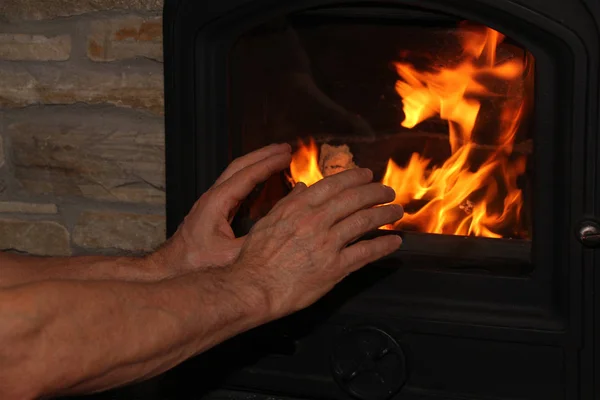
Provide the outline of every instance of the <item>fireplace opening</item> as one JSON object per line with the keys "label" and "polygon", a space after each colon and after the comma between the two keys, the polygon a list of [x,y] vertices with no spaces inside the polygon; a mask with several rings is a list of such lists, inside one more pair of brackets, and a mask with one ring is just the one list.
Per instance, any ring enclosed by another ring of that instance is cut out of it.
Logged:
{"label": "fireplace opening", "polygon": [[269,21],[244,33],[232,48],[229,58],[232,153],[237,156],[274,142],[288,142],[295,148],[290,170],[265,182],[242,206],[234,225],[238,234],[243,234],[299,181],[311,185],[326,176],[359,166],[373,169],[375,179],[397,190],[396,202],[405,208],[405,217],[393,225],[381,227],[377,235],[400,230],[405,244],[398,253],[400,264],[421,265],[424,256],[431,266],[500,273],[523,274],[531,271],[533,144],[531,124],[534,96],[535,65],[533,55],[516,41],[489,27],[440,14],[406,9],[385,16],[354,13],[352,8],[308,10]]}
{"label": "fireplace opening", "polygon": [[[321,300],[305,310],[239,336],[173,371],[161,384],[161,397],[203,398],[211,388],[227,389],[216,397],[280,396],[301,399],[400,398],[598,399],[594,377],[598,274],[593,275],[599,265],[590,242],[596,225],[600,178],[598,158],[598,10],[589,2],[542,1],[340,0],[227,0],[219,1],[165,0],[165,81],[168,233],[173,235],[191,208],[233,159],[272,142],[292,143],[297,158],[312,166],[317,178],[355,165],[373,169],[376,179],[396,187],[409,218],[366,236],[400,232],[405,241],[397,252],[348,276]],[[232,226],[242,236],[283,197],[304,174],[300,162],[257,188],[241,207]],[[405,357],[379,358],[380,345]],[[356,364],[363,373],[346,380]]]}
{"label": "fireplace opening", "polygon": [[[470,180],[432,178],[467,145],[467,160],[460,165],[458,177],[486,176],[447,207],[443,224],[405,219],[392,229],[378,229],[372,235],[400,232],[405,241],[397,252],[348,276],[323,298],[305,310],[246,333],[177,368],[161,381],[157,397],[205,398],[210,389],[219,388],[218,398],[277,397],[312,399],[447,399],[597,399],[596,363],[598,262],[592,245],[600,186],[598,134],[599,11],[589,2],[541,1],[365,0],[225,0],[221,1],[165,0],[164,22],[168,233],[173,235],[197,200],[233,159],[272,142],[289,142],[298,156],[306,153],[318,176],[354,165],[371,168],[382,182],[392,159],[406,212],[416,215],[445,190],[419,192],[405,187],[400,173],[417,153],[420,169],[406,184],[457,186]],[[239,211],[233,225],[237,235],[244,235],[299,179],[290,168],[257,188]],[[474,215],[499,216],[518,198],[521,209],[500,222],[480,219],[473,225]],[[469,136],[464,133],[467,119],[473,121]],[[377,357],[391,352],[404,357]],[[478,115],[467,112],[476,106]]]}

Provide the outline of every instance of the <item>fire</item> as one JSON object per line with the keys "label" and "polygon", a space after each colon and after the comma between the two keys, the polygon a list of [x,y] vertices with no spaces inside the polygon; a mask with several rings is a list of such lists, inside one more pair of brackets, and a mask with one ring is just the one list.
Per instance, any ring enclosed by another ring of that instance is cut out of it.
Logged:
{"label": "fire", "polygon": [[[434,165],[420,154],[414,153],[406,165],[402,166],[389,159],[382,183],[395,189],[396,195],[394,202],[406,207],[403,219],[383,229],[407,229],[430,233],[501,238],[503,233],[521,237],[523,196],[516,179],[525,172],[526,158],[513,156],[514,139],[523,116],[523,101],[504,101],[499,115],[498,132],[495,132],[495,142],[486,160],[475,162],[473,155],[480,146],[472,138],[481,108],[481,99],[506,95],[483,83],[492,81],[508,83],[524,76],[523,60],[496,61],[496,51],[504,36],[488,27],[481,31],[461,30],[463,52],[457,65],[424,71],[420,71],[410,64],[398,62],[394,64],[399,78],[395,88],[402,101],[405,118],[401,125],[409,129],[430,118],[438,117],[448,122],[448,132],[451,155],[442,165]],[[319,150],[312,140],[309,145],[302,144],[294,155],[290,169],[292,183],[301,182],[311,185],[323,178],[317,162]]]}
{"label": "fire", "polygon": [[293,154],[290,166],[291,181],[294,184],[298,182],[302,182],[309,186],[310,186],[324,178],[318,164],[318,150],[316,144],[311,140],[308,146],[301,142],[300,143],[299,150]]}

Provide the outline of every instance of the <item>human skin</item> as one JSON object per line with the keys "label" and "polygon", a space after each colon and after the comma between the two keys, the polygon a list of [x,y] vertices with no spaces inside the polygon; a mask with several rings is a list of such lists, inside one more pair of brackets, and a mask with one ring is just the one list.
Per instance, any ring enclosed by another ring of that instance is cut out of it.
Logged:
{"label": "human skin", "polygon": [[[26,257],[0,253],[0,289],[21,284],[55,279],[64,280],[116,280],[150,282],[168,278],[186,272],[206,267],[228,265],[237,256],[245,238],[235,238],[230,226],[231,218],[235,213],[236,207],[228,208],[223,199],[233,193],[240,198],[245,198],[256,185],[289,165],[291,147],[287,144],[276,144],[265,147],[234,160],[225,170],[210,189],[202,195],[186,218],[186,223],[176,232],[175,237],[163,246],[169,248],[169,259],[163,259],[164,249],[144,257]],[[225,191],[218,187],[226,182],[230,185],[240,185],[235,192]]]}
{"label": "human skin", "polygon": [[395,205],[374,206],[391,202],[395,196],[393,190],[373,181],[371,170],[353,169],[325,179],[310,187],[299,184],[242,238],[236,238],[229,224],[240,203],[256,185],[289,165],[292,151],[288,145],[274,145],[236,160],[198,201],[173,238],[154,253],[138,258],[83,257],[79,258],[32,258],[0,254],[0,399],[24,399],[101,391],[155,376],[239,333],[307,307],[326,293],[349,273],[396,250],[402,239],[393,235],[352,243],[366,232],[402,218],[402,208]]}

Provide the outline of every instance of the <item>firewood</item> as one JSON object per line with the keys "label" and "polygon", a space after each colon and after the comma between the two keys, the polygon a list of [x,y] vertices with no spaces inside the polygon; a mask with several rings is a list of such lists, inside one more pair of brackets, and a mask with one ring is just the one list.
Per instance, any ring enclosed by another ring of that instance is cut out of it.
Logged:
{"label": "firewood", "polygon": [[319,159],[319,167],[324,177],[330,176],[343,171],[357,167],[353,160],[353,155],[350,151],[348,145],[334,146],[327,144],[322,144]]}

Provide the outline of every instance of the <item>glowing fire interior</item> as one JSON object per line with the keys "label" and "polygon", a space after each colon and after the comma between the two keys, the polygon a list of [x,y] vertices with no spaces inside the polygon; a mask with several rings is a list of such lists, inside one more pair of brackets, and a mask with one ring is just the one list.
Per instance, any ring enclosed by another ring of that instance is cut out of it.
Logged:
{"label": "glowing fire interior", "polygon": [[[493,81],[510,82],[523,76],[525,64],[523,58],[497,61],[496,50],[504,38],[498,31],[487,28],[477,31],[464,29],[459,30],[462,50],[458,63],[450,67],[434,67],[422,72],[410,64],[399,62],[393,63],[399,77],[395,88],[402,101],[405,118],[401,125],[409,129],[430,118],[439,117],[447,122],[451,156],[441,165],[434,165],[420,154],[414,152],[406,165],[399,165],[390,157],[382,183],[395,189],[397,196],[394,202],[405,206],[405,216],[394,224],[382,229],[406,229],[429,233],[492,237],[524,237],[528,235],[520,231],[523,205],[523,195],[516,178],[525,173],[526,156],[513,154],[515,136],[523,116],[523,100],[502,102],[497,132],[485,132],[494,135],[495,144],[486,159],[475,163],[472,156],[478,145],[472,137],[480,111],[482,98],[506,96],[497,89],[508,85],[488,84]],[[319,149],[312,139],[309,143],[301,143],[292,160],[289,179],[292,184],[299,182],[311,185],[324,178],[319,165]],[[421,204],[417,209],[411,209],[410,204]]]}

